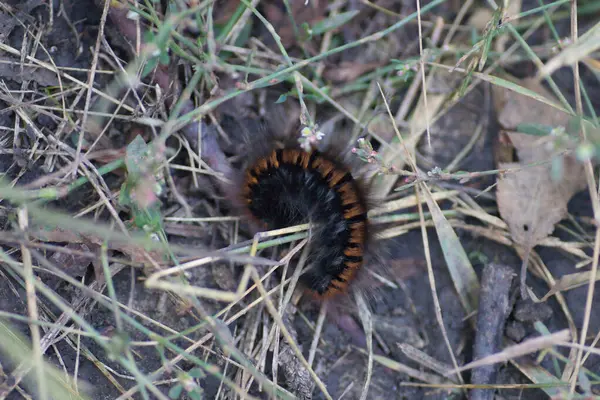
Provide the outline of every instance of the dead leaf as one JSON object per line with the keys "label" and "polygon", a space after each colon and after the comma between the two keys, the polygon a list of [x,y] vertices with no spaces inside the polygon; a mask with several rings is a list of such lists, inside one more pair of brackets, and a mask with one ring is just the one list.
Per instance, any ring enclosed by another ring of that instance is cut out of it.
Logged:
{"label": "dead leaf", "polygon": [[[506,137],[515,149],[518,157],[518,162],[498,162],[498,169],[521,168],[517,171],[498,176],[497,201],[500,214],[509,227],[513,240],[523,246],[531,248],[553,233],[555,224],[567,216],[567,204],[572,196],[586,187],[583,165],[569,154],[560,154],[564,149],[554,149],[555,138],[550,136],[541,137],[519,133],[513,131],[518,125],[528,123],[541,124],[554,127],[566,127],[570,116],[533,99],[499,87],[494,87],[494,93],[500,124],[507,130]],[[519,81],[519,84],[542,95],[551,100],[553,96],[532,79]],[[552,169],[552,162],[562,164],[560,176],[555,176]],[[529,166],[531,163],[550,161],[541,165]]]}
{"label": "dead leaf", "polygon": [[[563,178],[558,181],[552,178],[551,166],[546,164],[532,167],[526,167],[516,172],[507,174],[498,179],[497,200],[500,214],[508,226],[514,241],[527,247],[533,247],[552,233],[554,229],[554,225],[567,216],[567,205],[571,197],[576,193],[585,188],[585,181],[582,166],[570,156],[562,156],[563,168]],[[499,169],[523,167],[524,163],[500,163]]]}
{"label": "dead leaf", "polygon": [[[532,123],[543,124],[551,126],[565,126],[570,118],[569,115],[532,98],[521,95],[513,91],[497,86],[493,86],[493,92],[495,105],[498,116],[498,121],[503,128],[507,130],[515,130],[518,125],[528,123]],[[553,101],[557,104],[560,104],[548,90],[531,78],[521,80],[506,78],[525,88],[535,92]]]}
{"label": "dead leaf", "polygon": [[51,257],[51,261],[59,268],[68,275],[74,278],[79,278],[85,275],[86,272],[90,263],[94,263],[94,265],[96,280],[102,279],[102,268],[98,271],[96,260],[92,259],[87,255],[81,253],[94,253],[99,254],[100,246],[90,243],[68,243],[64,248],[68,250],[72,250],[72,252],[57,252]]}

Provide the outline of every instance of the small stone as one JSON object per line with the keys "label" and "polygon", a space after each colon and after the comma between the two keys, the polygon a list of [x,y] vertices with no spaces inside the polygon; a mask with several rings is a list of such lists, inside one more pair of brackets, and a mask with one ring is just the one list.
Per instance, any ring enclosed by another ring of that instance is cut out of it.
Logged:
{"label": "small stone", "polygon": [[516,305],[515,309],[514,314],[515,319],[522,322],[529,322],[542,321],[546,320],[552,316],[552,309],[547,304],[541,303],[521,302]]}
{"label": "small stone", "polygon": [[516,342],[521,342],[526,335],[526,331],[524,325],[520,322],[516,321],[512,321],[507,324],[505,331],[506,336],[512,340]]}

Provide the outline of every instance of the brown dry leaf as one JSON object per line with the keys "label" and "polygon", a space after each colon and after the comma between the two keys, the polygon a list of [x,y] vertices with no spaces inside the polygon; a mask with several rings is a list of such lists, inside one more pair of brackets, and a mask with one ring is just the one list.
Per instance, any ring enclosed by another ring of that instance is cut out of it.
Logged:
{"label": "brown dry leaf", "polygon": [[[554,149],[554,138],[549,136],[542,137],[512,132],[519,124],[528,123],[541,124],[555,127],[566,126],[570,116],[533,99],[496,86],[494,92],[500,125],[508,131],[506,135],[516,150],[520,162],[498,162],[498,169],[519,168],[521,170],[498,176],[497,201],[500,214],[509,227],[513,240],[526,247],[533,247],[552,233],[555,224],[567,216],[567,204],[572,196],[586,187],[583,165],[579,163],[570,154],[557,155],[562,149]],[[552,95],[539,84],[530,79],[522,80],[519,84],[552,100]],[[533,163],[552,160],[559,156],[562,163],[562,171],[559,179],[553,176],[551,163],[529,167]]]}
{"label": "brown dry leaf", "polygon": [[[555,126],[563,126],[567,124],[569,115],[532,98],[521,95],[513,91],[497,86],[493,86],[493,92],[496,110],[498,114],[498,120],[504,129],[509,130],[515,130],[517,125],[525,123],[534,123]],[[514,79],[506,78],[525,88],[533,91],[553,101],[557,104],[560,104],[549,91],[544,88],[541,84],[530,78],[521,80]]]}
{"label": "brown dry leaf", "polygon": [[[553,232],[555,224],[567,216],[567,203],[574,194],[585,188],[585,181],[582,168],[572,157],[564,156],[563,180],[556,181],[552,178],[549,164],[532,167],[528,167],[514,173],[507,174],[498,180],[497,199],[500,214],[508,226],[514,241],[527,247],[534,246]],[[524,164],[518,163],[503,163],[498,168],[518,168]]]}

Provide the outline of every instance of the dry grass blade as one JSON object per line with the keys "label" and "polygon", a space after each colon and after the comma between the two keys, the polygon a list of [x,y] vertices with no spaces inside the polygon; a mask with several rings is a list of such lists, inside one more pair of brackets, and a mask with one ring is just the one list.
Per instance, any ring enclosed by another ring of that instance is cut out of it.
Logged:
{"label": "dry grass blade", "polygon": [[251,276],[255,283],[261,295],[261,299],[265,304],[270,314],[277,324],[283,335],[294,352],[295,354],[304,366],[309,372],[314,381],[326,398],[332,400],[331,396],[328,392],[325,385],[322,381],[316,374],[313,369],[305,358],[290,334],[277,310],[273,304],[267,292],[261,282],[260,277],[255,269],[251,265],[248,269],[250,270]]}
{"label": "dry grass blade", "polygon": [[438,375],[425,372],[410,367],[406,365],[386,357],[378,355],[374,355],[374,361],[392,370],[409,376],[412,378],[417,379],[423,382],[426,382],[434,384],[442,384],[446,381]]}
{"label": "dry grass blade", "polygon": [[[412,360],[416,362],[422,366],[435,372],[442,375],[452,368],[447,364],[443,363],[437,360],[425,353],[417,349],[410,345],[404,343],[399,345],[399,347],[403,354]],[[442,381],[438,379],[441,383]]]}
{"label": "dry grass blade", "polygon": [[[427,185],[421,184],[422,193],[425,200],[431,213],[449,270],[464,307],[468,314],[477,309],[477,302],[479,287],[479,282],[465,251],[456,234],[441,211]],[[396,126],[395,122],[387,105],[387,101],[380,87],[381,94],[384,98],[385,104],[399,140],[405,151],[405,155],[411,162],[413,169],[417,171],[416,165],[412,159]],[[417,203],[420,208],[420,203],[417,199]],[[418,193],[415,197],[418,199]]]}
{"label": "dry grass blade", "polygon": [[558,69],[564,66],[571,66],[584,59],[592,53],[600,49],[600,23],[598,23],[591,28],[574,43],[573,43],[564,49],[557,55],[545,63],[543,68],[538,73],[538,78],[541,79],[552,74]]}
{"label": "dry grass blade", "polygon": [[354,297],[355,297],[358,307],[358,313],[363,325],[367,342],[368,361],[367,368],[367,374],[361,395],[360,400],[366,400],[371,380],[373,367],[373,322],[371,313],[361,292],[356,292]]}
{"label": "dry grass blade", "polygon": [[[587,271],[583,272],[575,273],[565,275],[560,278],[540,300],[540,301],[544,302],[557,293],[566,291],[571,290],[584,285],[590,281],[591,277],[591,271]],[[596,281],[600,280],[600,277],[596,276]]]}
{"label": "dry grass blade", "polygon": [[516,360],[511,360],[511,363],[529,379],[535,384],[544,385],[540,388],[551,398],[566,398],[568,391],[566,390],[567,383],[560,380],[540,366],[527,363],[522,363]]}
{"label": "dry grass blade", "polygon": [[445,374],[447,376],[454,374],[480,366],[494,364],[494,363],[505,362],[525,355],[534,353],[540,350],[565,343],[570,339],[570,332],[566,329],[555,333],[527,340],[521,343],[507,347],[502,351],[500,352],[469,363],[457,369],[450,371]]}
{"label": "dry grass blade", "polygon": [[463,306],[468,314],[471,313],[477,309],[479,290],[479,282],[468,257],[453,228],[443,214],[439,206],[433,199],[431,193],[427,187],[423,184],[423,194],[429,208],[446,262],[454,284],[461,300]]}

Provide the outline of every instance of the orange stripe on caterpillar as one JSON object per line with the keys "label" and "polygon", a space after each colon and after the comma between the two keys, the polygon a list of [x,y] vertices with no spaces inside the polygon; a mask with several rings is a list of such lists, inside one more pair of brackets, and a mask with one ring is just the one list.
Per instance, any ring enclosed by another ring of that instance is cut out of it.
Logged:
{"label": "orange stripe on caterpillar", "polygon": [[325,178],[336,168],[334,164],[328,160],[327,160],[322,157],[318,156],[312,163],[312,167],[318,170],[321,175]]}
{"label": "orange stripe on caterpillar", "polygon": [[342,203],[344,206],[360,202],[355,189],[352,184],[349,182],[342,185],[338,190],[340,194],[342,199]]}
{"label": "orange stripe on caterpillar", "polygon": [[279,168],[280,164],[278,160],[277,153],[276,151],[273,151],[269,157],[268,160],[269,167],[270,166],[274,168]]}
{"label": "orange stripe on caterpillar", "polygon": [[365,236],[366,232],[365,229],[361,229],[353,228],[351,226],[351,229],[349,243],[358,244],[363,244],[365,240]]}
{"label": "orange stripe on caterpillar", "polygon": [[363,252],[361,247],[347,247],[343,252],[345,256],[350,257],[362,257],[363,253]]}
{"label": "orange stripe on caterpillar", "polygon": [[344,218],[346,219],[350,219],[360,215],[364,214],[365,212],[364,208],[359,204],[357,203],[351,208],[345,211],[344,212]]}
{"label": "orange stripe on caterpillar", "polygon": [[300,160],[299,163],[302,167],[302,168],[307,170],[310,159],[310,154],[306,152],[302,152],[300,156]]}
{"label": "orange stripe on caterpillar", "polygon": [[255,175],[260,175],[260,174],[268,169],[268,165],[267,160],[266,158],[261,158],[255,165],[255,167],[253,171],[255,172]]}

